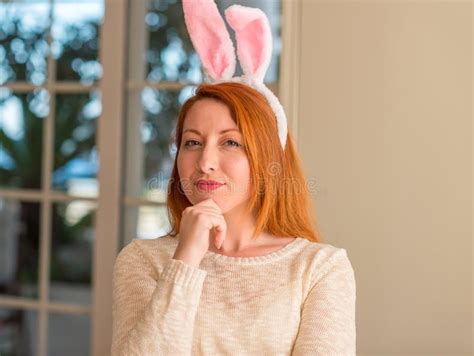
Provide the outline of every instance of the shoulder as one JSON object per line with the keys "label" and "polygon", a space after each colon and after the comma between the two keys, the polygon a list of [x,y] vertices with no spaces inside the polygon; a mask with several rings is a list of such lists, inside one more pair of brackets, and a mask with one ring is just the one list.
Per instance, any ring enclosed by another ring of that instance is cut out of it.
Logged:
{"label": "shoulder", "polygon": [[124,267],[131,268],[140,266],[142,267],[146,266],[160,272],[168,260],[172,258],[178,242],[174,237],[167,235],[151,239],[134,239],[121,250],[117,256],[115,262],[115,270]]}
{"label": "shoulder", "polygon": [[176,249],[178,242],[177,238],[173,237],[169,235],[165,235],[152,239],[136,239],[132,240],[136,247],[138,249],[145,255],[150,258],[171,257]]}
{"label": "shoulder", "polygon": [[308,274],[313,285],[319,281],[327,274],[331,271],[339,270],[340,271],[346,271],[347,273],[354,274],[353,268],[349,258],[348,251],[344,248],[335,246],[329,243],[315,242],[305,239],[302,243],[302,247],[299,257],[305,262]]}

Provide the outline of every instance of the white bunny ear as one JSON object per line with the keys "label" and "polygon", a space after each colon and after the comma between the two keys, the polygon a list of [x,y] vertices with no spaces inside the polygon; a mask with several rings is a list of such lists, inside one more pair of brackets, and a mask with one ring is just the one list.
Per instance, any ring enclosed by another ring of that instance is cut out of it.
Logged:
{"label": "white bunny ear", "polygon": [[267,17],[263,11],[257,8],[246,7],[239,5],[232,5],[224,12],[228,23],[236,33],[237,51],[240,63],[243,70],[246,75],[253,78],[258,81],[263,82],[267,70],[271,59],[272,47],[272,39],[271,28]]}
{"label": "white bunny ear", "polygon": [[234,47],[231,40],[223,19],[220,14],[214,0],[182,0],[185,21],[192,43],[200,58],[205,70],[210,77],[215,80],[228,80],[234,75],[236,62]]}

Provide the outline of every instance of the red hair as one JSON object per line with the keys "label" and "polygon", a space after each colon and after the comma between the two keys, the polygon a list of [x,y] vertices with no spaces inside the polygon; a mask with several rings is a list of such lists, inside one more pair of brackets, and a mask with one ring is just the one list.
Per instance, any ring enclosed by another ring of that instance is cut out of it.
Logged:
{"label": "red hair", "polygon": [[[210,98],[220,101],[228,107],[235,122],[242,134],[243,142],[250,165],[252,189],[252,195],[246,210],[247,213],[256,212],[256,226],[252,239],[256,238],[262,231],[280,237],[302,237],[314,242],[320,242],[319,235],[316,231],[314,213],[301,164],[290,131],[287,137],[286,146],[284,152],[280,143],[275,115],[264,96],[259,92],[247,85],[233,82],[215,84],[201,84],[197,89],[195,95],[186,101],[180,110],[177,121],[175,142],[177,149],[176,158],[178,157],[181,144],[184,121],[188,112],[194,103],[205,98]],[[178,234],[182,214],[185,208],[192,205],[180,187],[180,179],[177,168],[177,160],[175,159],[168,188],[167,205],[168,215],[171,225],[169,235],[174,236]]]}

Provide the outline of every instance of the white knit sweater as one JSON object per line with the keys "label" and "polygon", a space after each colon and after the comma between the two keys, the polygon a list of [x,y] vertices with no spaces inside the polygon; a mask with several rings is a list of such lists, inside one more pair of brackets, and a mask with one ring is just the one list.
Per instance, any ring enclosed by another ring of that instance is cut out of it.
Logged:
{"label": "white knit sweater", "polygon": [[356,329],[355,324],[356,288],[354,272],[345,249],[322,243],[315,243],[303,238],[297,238],[279,250],[266,255],[254,257],[230,257],[208,251],[197,269],[179,260],[172,259],[178,242],[176,238],[167,236],[150,240],[134,240],[119,253],[115,263],[113,282],[113,330],[112,355],[320,355],[331,356],[356,354]]}

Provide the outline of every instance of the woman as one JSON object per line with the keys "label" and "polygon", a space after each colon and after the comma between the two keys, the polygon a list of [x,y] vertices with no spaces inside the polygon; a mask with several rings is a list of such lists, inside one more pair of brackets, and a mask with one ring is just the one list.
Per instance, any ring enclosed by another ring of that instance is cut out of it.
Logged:
{"label": "woman", "polygon": [[263,82],[271,54],[271,33],[266,15],[261,10],[235,5],[226,10],[227,21],[236,32],[239,58],[244,76],[233,78],[236,62],[235,53],[224,23],[213,0],[182,0],[185,19],[191,39],[206,72],[214,83],[200,85],[195,95],[184,104],[179,114],[176,130],[177,154],[169,186],[167,204],[172,229],[168,235],[153,240],[134,240],[121,251],[116,260],[113,281],[113,330],[112,355],[317,355],[356,355],[355,311],[356,289],[354,272],[345,249],[322,243],[313,229],[307,187],[291,134],[288,130],[284,111],[278,100]]}
{"label": "woman", "polygon": [[[169,235],[151,240],[134,240],[121,251],[117,258],[114,272],[113,335],[112,355],[222,355],[355,355],[355,277],[346,250],[318,242],[318,238],[311,225],[308,194],[292,138],[289,132],[284,152],[279,142],[275,117],[264,96],[253,88],[240,83],[201,84],[194,96],[185,103],[178,117],[176,133],[177,154],[169,188],[168,207],[173,228]],[[200,179],[218,181],[219,187],[198,183]]]}

